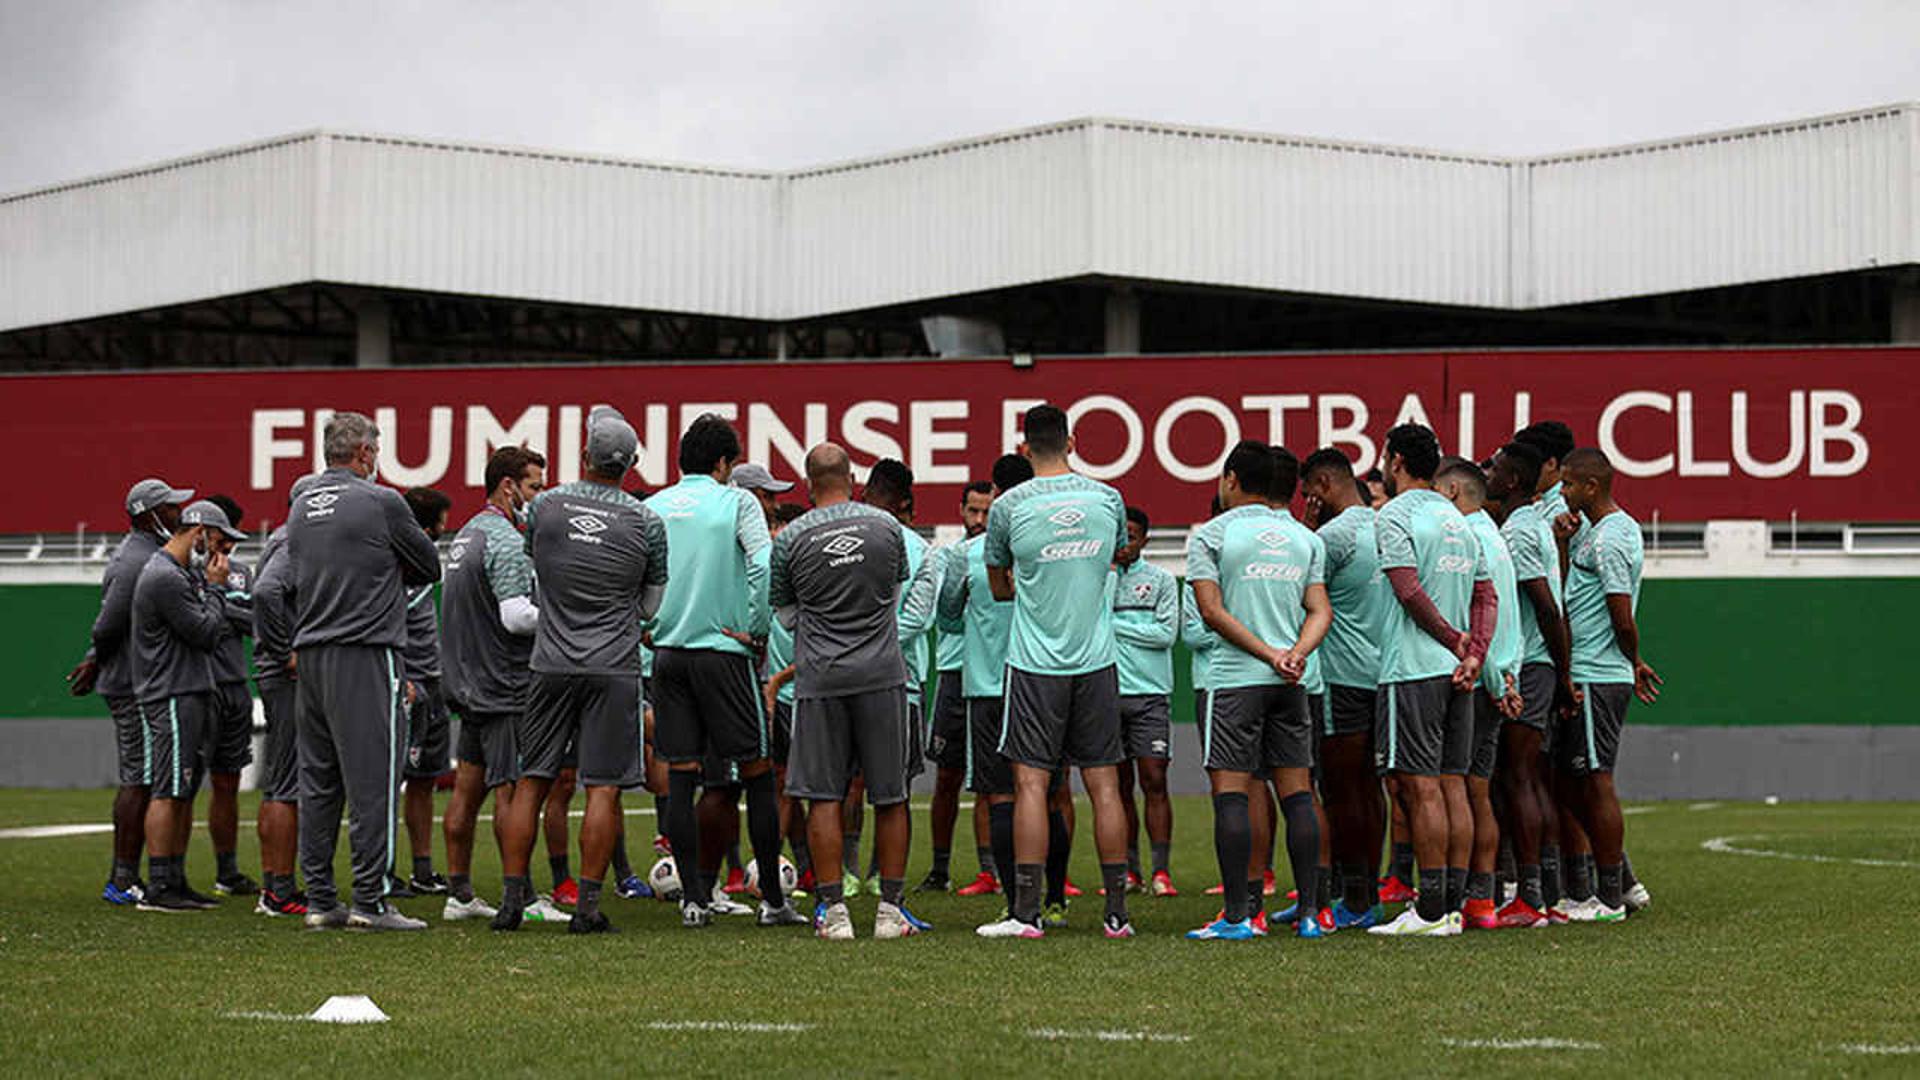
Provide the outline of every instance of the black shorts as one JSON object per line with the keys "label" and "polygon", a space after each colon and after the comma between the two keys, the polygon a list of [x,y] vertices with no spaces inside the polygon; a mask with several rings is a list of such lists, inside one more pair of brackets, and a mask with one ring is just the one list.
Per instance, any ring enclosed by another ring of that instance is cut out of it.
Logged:
{"label": "black shorts", "polygon": [[1625,717],[1634,696],[1633,683],[1582,683],[1576,685],[1583,695],[1581,705],[1557,725],[1554,737],[1554,760],[1562,770],[1573,774],[1610,773],[1614,770]]}
{"label": "black shorts", "polygon": [[1119,711],[1124,751],[1129,759],[1152,758],[1166,760],[1171,758],[1170,700],[1167,695],[1124,695],[1119,698]]}
{"label": "black shorts", "polygon": [[928,734],[925,727],[923,696],[920,692],[907,690],[909,723],[907,756],[905,763],[905,775],[909,782],[923,773],[926,767],[926,746]]}
{"label": "black shorts", "polygon": [[793,702],[776,700],[770,735],[770,756],[776,764],[785,766],[790,760],[793,714]]}
{"label": "black shorts", "polygon": [[1092,672],[1072,675],[1045,675],[1008,667],[1006,681],[1006,707],[999,748],[1010,762],[1051,770],[1067,764],[1084,768],[1114,765],[1125,759],[1120,732],[1117,672],[1112,665]]}
{"label": "black shorts", "polygon": [[517,738],[517,715],[462,712],[456,755],[459,762],[484,769],[485,787],[489,790],[517,782],[521,775]]}
{"label": "black shorts", "polygon": [[258,779],[262,801],[293,803],[298,802],[299,786],[297,748],[297,683],[292,679],[279,677],[259,680],[256,684],[266,722],[265,757]]}
{"label": "black shorts", "polygon": [[654,663],[655,750],[672,765],[703,761],[709,754],[728,761],[744,763],[767,757],[771,748],[768,725],[764,716],[761,687],[749,657],[720,650],[657,648]]}
{"label": "black shorts", "polygon": [[1387,684],[1380,688],[1376,705],[1375,734],[1375,763],[1380,771],[1424,776],[1465,775],[1471,764],[1474,728],[1470,694],[1456,692],[1450,675]]}
{"label": "black shorts", "polygon": [[206,741],[215,722],[211,692],[200,692],[140,703],[147,734],[147,776],[152,798],[191,801],[197,793],[204,775]]}
{"label": "black shorts", "polygon": [[232,774],[241,772],[252,761],[253,699],[245,683],[222,683],[216,685],[211,697],[211,705],[214,714],[212,727],[207,736],[208,771]]}
{"label": "black shorts", "polygon": [[1201,716],[1204,769],[1259,774],[1276,768],[1311,768],[1313,764],[1313,726],[1306,691],[1297,685],[1272,684],[1210,690]]}
{"label": "black shorts", "polygon": [[1476,687],[1472,695],[1473,704],[1472,745],[1467,775],[1481,779],[1491,779],[1494,774],[1501,727],[1503,718],[1493,697],[1483,687]]}
{"label": "black shorts", "polygon": [[800,698],[795,702],[792,746],[787,777],[787,794],[796,798],[819,801],[843,800],[856,771],[864,778],[868,802],[875,806],[889,806],[905,801],[908,795],[907,760],[910,755],[912,720],[905,687],[901,686],[849,695],[821,698]]}
{"label": "black shorts", "polygon": [[1371,735],[1374,727],[1377,696],[1377,689],[1329,684],[1326,695],[1326,710],[1322,731],[1328,737],[1359,735]]}
{"label": "black shorts", "polygon": [[115,731],[118,782],[123,787],[150,785],[149,762],[150,754],[146,725],[138,700],[132,696],[103,696],[110,711]]}
{"label": "black shorts", "polygon": [[997,749],[1005,718],[1005,702],[1001,697],[970,697],[964,699],[967,711],[967,728],[964,781],[968,790],[978,795],[1013,795],[1014,789],[1010,761]]}
{"label": "black shorts", "polygon": [[931,727],[926,755],[939,770],[964,770],[967,762],[967,699],[963,696],[961,671],[957,670],[938,672]]}
{"label": "black shorts", "polygon": [[1534,663],[1522,666],[1517,682],[1523,701],[1522,713],[1518,718],[1507,722],[1521,724],[1539,731],[1549,739],[1553,728],[1553,701],[1558,683],[1556,668],[1550,663]]}
{"label": "black shorts", "polygon": [[444,773],[450,768],[449,758],[450,743],[448,710],[442,693],[440,679],[415,680],[418,695],[409,710],[407,751],[403,773],[409,779],[432,779]]}
{"label": "black shorts", "polygon": [[588,786],[615,786],[637,773],[643,737],[640,678],[638,674],[561,674],[534,671],[527,707],[518,729],[521,770],[524,776],[551,780],[565,767],[568,745],[577,747],[580,781]]}

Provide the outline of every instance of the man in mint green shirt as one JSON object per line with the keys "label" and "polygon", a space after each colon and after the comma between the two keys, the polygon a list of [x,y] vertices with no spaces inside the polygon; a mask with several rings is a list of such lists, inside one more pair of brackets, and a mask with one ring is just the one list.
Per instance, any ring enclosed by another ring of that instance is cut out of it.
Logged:
{"label": "man in mint green shirt", "polygon": [[1598,907],[1579,907],[1576,919],[1614,923],[1625,918],[1623,868],[1623,821],[1612,776],[1625,715],[1633,697],[1651,705],[1657,698],[1662,680],[1640,654],[1636,610],[1645,553],[1638,523],[1614,502],[1611,490],[1614,471],[1605,453],[1581,447],[1567,456],[1563,488],[1570,513],[1555,521],[1556,539],[1567,545],[1566,606],[1571,642],[1571,672],[1576,688],[1575,708],[1564,715],[1555,733],[1554,756],[1559,767],[1572,781],[1572,811],[1592,844],[1598,879],[1595,884]]}
{"label": "man in mint green shirt", "polygon": [[[701,782],[704,756],[734,763],[747,796],[748,828],[763,883],[778,881],[780,837],[777,797],[769,756],[769,733],[754,665],[765,652],[771,619],[768,595],[770,540],[763,510],[752,492],[726,484],[741,452],[738,434],[724,418],[704,413],[681,435],[678,457],[682,479],[645,502],[666,526],[669,555],[669,582],[653,624],[655,749],[669,764],[667,836],[682,859],[701,849],[693,797]],[[683,925],[696,928],[710,923],[712,896],[701,874],[683,869]]]}
{"label": "man in mint green shirt", "polygon": [[1172,885],[1168,868],[1173,813],[1166,783],[1170,755],[1170,697],[1173,686],[1172,648],[1180,629],[1180,585],[1173,575],[1141,558],[1151,524],[1144,509],[1126,507],[1128,542],[1116,553],[1113,590],[1113,619],[1118,667],[1119,705],[1123,746],[1127,759],[1119,767],[1120,791],[1127,822],[1129,888],[1144,886],[1138,851],[1139,816],[1132,796],[1136,774],[1144,798],[1146,826],[1152,857],[1152,878],[1157,896]]}
{"label": "man in mint green shirt", "polygon": [[995,499],[984,540],[984,559],[993,596],[1013,603],[1014,612],[1007,650],[1006,710],[998,749],[1012,762],[1015,782],[1015,889],[1009,918],[980,927],[982,937],[1040,938],[1041,872],[1048,848],[1049,788],[1056,768],[1078,764],[1093,807],[1106,901],[1105,932],[1110,939],[1134,936],[1127,914],[1124,813],[1120,804],[1116,766],[1124,757],[1118,721],[1118,686],[1107,576],[1117,550],[1126,544],[1124,501],[1112,487],[1073,473],[1068,460],[1074,448],[1065,411],[1042,403],[1026,412],[1022,449],[1033,465],[1035,478]]}
{"label": "man in mint green shirt", "polygon": [[[949,627],[937,618],[936,683],[926,755],[936,770],[930,812],[934,864],[916,892],[946,892],[951,886],[951,847],[959,810],[959,794],[966,781],[968,720],[963,680],[966,634],[963,623]],[[989,806],[985,799],[975,801],[973,819],[980,869],[974,880],[962,888],[988,892],[999,888],[991,868]],[[991,480],[975,480],[964,488],[961,505],[962,525],[968,538],[983,534],[995,490]],[[941,592],[945,591],[950,548],[930,553],[941,566]]]}

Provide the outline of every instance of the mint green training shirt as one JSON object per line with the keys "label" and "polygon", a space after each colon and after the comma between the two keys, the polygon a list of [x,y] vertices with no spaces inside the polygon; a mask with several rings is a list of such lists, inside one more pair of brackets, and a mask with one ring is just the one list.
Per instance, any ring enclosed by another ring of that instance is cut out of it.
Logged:
{"label": "mint green training shirt", "polygon": [[1205,690],[1211,687],[1210,663],[1213,653],[1220,639],[1206,624],[1199,611],[1192,584],[1188,582],[1185,587],[1185,595],[1182,613],[1181,640],[1189,649],[1191,681],[1195,690]]}
{"label": "mint green training shirt", "polygon": [[1521,659],[1521,633],[1517,610],[1523,606],[1519,598],[1513,560],[1499,527],[1484,508],[1466,517],[1488,566],[1498,603],[1495,628],[1483,666],[1481,684],[1492,697],[1499,698],[1506,692],[1506,677],[1511,676],[1517,685]]}
{"label": "mint green training shirt", "polygon": [[1076,474],[1036,477],[1000,495],[993,503],[984,540],[984,563],[990,567],[1011,567],[1015,585],[1012,626],[1007,652],[1007,665],[1034,674],[1066,676],[1089,673],[1115,664],[1115,643],[1106,581],[1115,551],[1127,542],[1124,503],[1118,491],[1105,484]]}
{"label": "mint green training shirt", "polygon": [[964,697],[999,697],[1003,692],[1006,661],[1014,604],[994,600],[989,586],[984,558],[985,534],[945,549],[947,564],[943,571],[940,595],[940,626],[964,630],[965,652],[962,668],[962,693]]}
{"label": "mint green training shirt", "polygon": [[1329,684],[1371,690],[1378,686],[1380,671],[1380,646],[1389,604],[1395,603],[1380,568],[1375,532],[1375,513],[1370,507],[1355,505],[1321,526],[1317,533],[1326,551],[1326,583],[1335,620],[1317,655],[1324,657],[1324,677]]}
{"label": "mint green training shirt", "polygon": [[[1381,570],[1409,567],[1417,571],[1419,583],[1442,616],[1460,633],[1468,632],[1474,581],[1489,579],[1489,571],[1470,525],[1449,500],[1429,488],[1416,488],[1401,492],[1377,512],[1375,526]],[[1380,685],[1452,675],[1459,663],[1455,654],[1421,629],[1395,597],[1388,606],[1382,642]]]}
{"label": "mint green training shirt", "polygon": [[1570,547],[1566,595],[1567,615],[1572,642],[1571,677],[1577,683],[1632,683],[1634,667],[1617,645],[1607,604],[1608,595],[1629,595],[1636,611],[1644,560],[1643,540],[1638,522],[1621,509],[1600,519],[1574,539]]}
{"label": "mint green training shirt", "polygon": [[668,582],[652,631],[655,648],[708,649],[750,656],[751,649],[721,632],[729,629],[762,638],[770,633],[769,581],[770,541],[764,514],[754,495],[743,489],[721,485],[708,475],[689,476],[649,498],[645,503],[665,524],[668,540]]}
{"label": "mint green training shirt", "polygon": [[1120,695],[1129,696],[1170,694],[1173,688],[1172,648],[1180,631],[1180,585],[1173,575],[1139,558],[1129,566],[1113,570],[1113,617]]}
{"label": "mint green training shirt", "polygon": [[[1516,508],[1500,529],[1511,556],[1516,583],[1544,578],[1557,610],[1563,602],[1563,584],[1559,571],[1557,546],[1550,521],[1544,516],[1542,505],[1538,501]],[[1553,663],[1532,602],[1523,595],[1519,597],[1517,622],[1522,638],[1521,665]]]}
{"label": "mint green training shirt", "polygon": [[929,636],[934,624],[944,561],[937,557],[925,539],[912,529],[902,526],[910,579],[901,587],[897,610],[897,631],[907,669],[907,687],[910,698],[916,699],[921,692],[930,657]]}
{"label": "mint green training shirt", "polygon": [[[1245,505],[1226,511],[1197,528],[1189,539],[1186,570],[1189,582],[1213,581],[1219,585],[1225,610],[1263,641],[1278,649],[1290,649],[1297,641],[1305,620],[1304,595],[1310,586],[1324,583],[1325,552],[1319,538],[1284,511],[1256,505]],[[1209,689],[1283,684],[1285,680],[1270,664],[1222,639],[1209,659]]]}

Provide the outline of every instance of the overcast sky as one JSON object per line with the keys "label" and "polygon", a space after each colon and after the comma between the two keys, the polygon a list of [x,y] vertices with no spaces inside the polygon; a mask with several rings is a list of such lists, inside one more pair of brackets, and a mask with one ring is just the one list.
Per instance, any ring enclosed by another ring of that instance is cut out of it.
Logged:
{"label": "overcast sky", "polygon": [[1090,114],[1503,154],[1526,154],[1694,133],[1920,98],[1920,0],[1401,2],[972,3],[877,0],[565,4],[408,0],[317,3],[0,0],[0,193],[317,126],[478,140],[711,164],[784,169]]}

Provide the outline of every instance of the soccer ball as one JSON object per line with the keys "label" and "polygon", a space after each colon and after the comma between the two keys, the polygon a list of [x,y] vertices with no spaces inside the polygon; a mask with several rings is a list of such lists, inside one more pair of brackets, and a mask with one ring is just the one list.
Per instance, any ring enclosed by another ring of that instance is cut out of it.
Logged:
{"label": "soccer ball", "polygon": [[[791,893],[797,885],[798,875],[796,867],[783,855],[780,859],[779,876],[783,894]],[[745,888],[748,894],[760,898],[758,859],[748,859],[745,874]]]}
{"label": "soccer ball", "polygon": [[648,881],[658,899],[670,902],[676,902],[682,898],[682,883],[674,858],[670,855],[658,860],[649,872]]}

